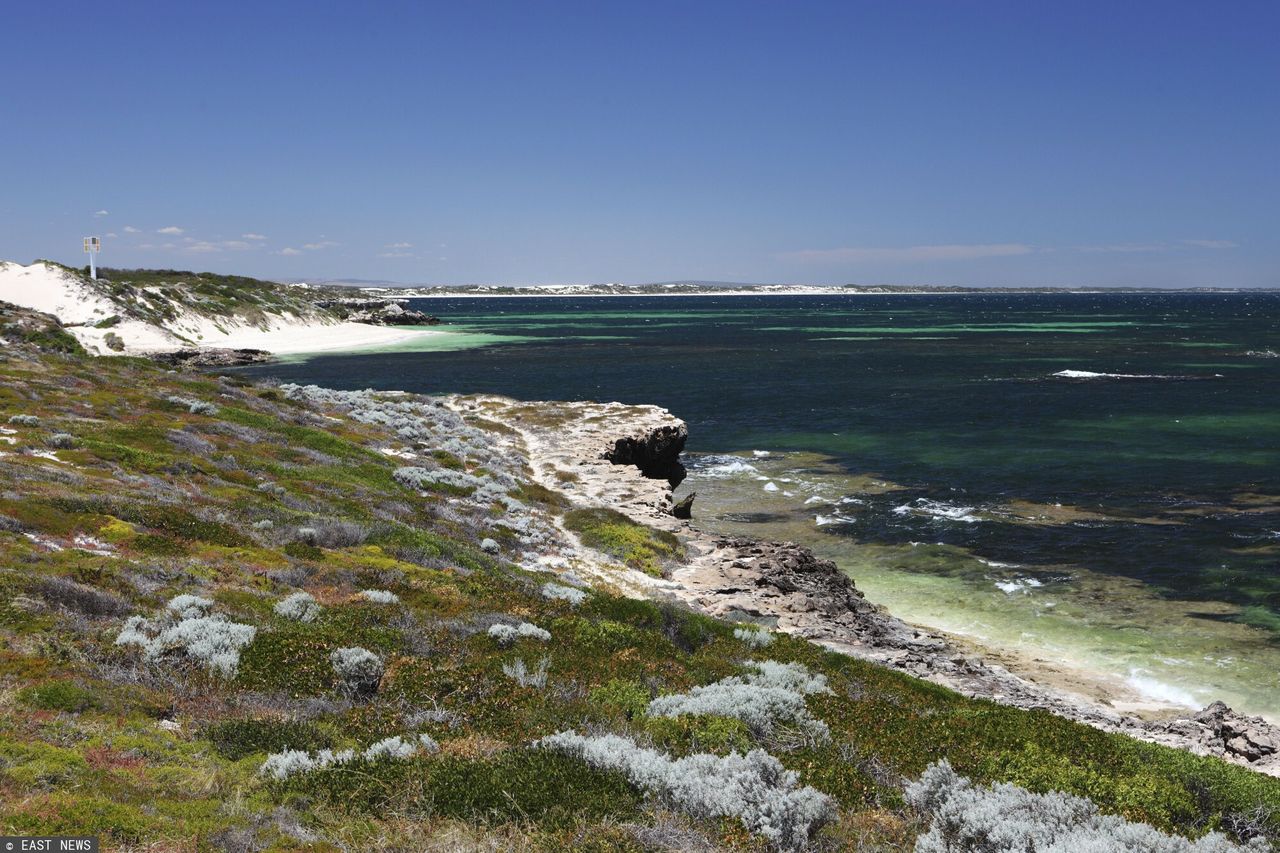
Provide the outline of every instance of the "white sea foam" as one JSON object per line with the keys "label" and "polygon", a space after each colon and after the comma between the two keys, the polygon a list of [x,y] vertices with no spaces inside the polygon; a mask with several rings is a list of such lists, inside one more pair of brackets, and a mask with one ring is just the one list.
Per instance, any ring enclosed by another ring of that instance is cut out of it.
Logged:
{"label": "white sea foam", "polygon": [[759,473],[757,468],[741,457],[729,456],[710,457],[705,460],[714,463],[695,470],[699,477],[715,479],[725,479],[745,475],[755,475]]}
{"label": "white sea foam", "polygon": [[1152,677],[1148,670],[1131,668],[1126,683],[1144,697],[1171,704],[1197,710],[1204,706],[1190,691],[1162,681]]}
{"label": "white sea foam", "polygon": [[764,484],[763,488],[765,491],[774,492],[779,491],[779,487],[774,482],[770,481]]}
{"label": "white sea foam", "polygon": [[1059,378],[1082,379],[1157,379],[1174,378],[1165,375],[1145,374],[1126,374],[1098,372],[1067,369],[1051,374]]}
{"label": "white sea foam", "polygon": [[1033,578],[1013,578],[1015,579],[995,581],[994,585],[999,589],[1009,595],[1018,594],[1029,594],[1032,589],[1044,586],[1040,580]]}
{"label": "white sea foam", "polygon": [[1173,380],[1203,378],[1222,378],[1222,374],[1212,374],[1211,377],[1166,375],[1156,374],[1133,374],[1098,372],[1067,369],[1052,374],[1053,377],[1059,378],[1085,380],[1100,379],[1121,379],[1132,380],[1136,379],[1149,380]]}
{"label": "white sea foam", "polygon": [[[809,505],[817,503],[823,503],[825,499],[818,495],[814,495],[805,500],[805,505]],[[1280,533],[1276,534],[1280,536]]]}
{"label": "white sea foam", "polygon": [[815,522],[816,526],[825,526],[835,524],[842,524],[853,523],[857,520],[852,517],[838,514],[824,515],[820,514],[815,517]]}
{"label": "white sea foam", "polygon": [[754,457],[759,459],[762,458],[766,458],[771,455],[769,451],[759,450],[753,450],[752,452]]}
{"label": "white sea foam", "polygon": [[934,518],[971,523],[983,521],[981,517],[974,515],[976,508],[971,506],[958,506],[925,498],[921,498],[909,504],[904,504],[894,508],[893,512],[898,515],[916,514]]}

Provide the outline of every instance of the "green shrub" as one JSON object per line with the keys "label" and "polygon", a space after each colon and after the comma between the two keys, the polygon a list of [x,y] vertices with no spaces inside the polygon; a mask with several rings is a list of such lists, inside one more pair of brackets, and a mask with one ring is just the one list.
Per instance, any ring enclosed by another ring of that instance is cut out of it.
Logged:
{"label": "green shrub", "polygon": [[[200,541],[224,547],[248,547],[254,543],[246,536],[227,524],[201,519],[185,509],[171,504],[117,503],[102,497],[79,497],[70,496],[50,499],[49,504],[67,513],[92,513],[103,516],[97,526],[107,522],[107,516],[151,528],[160,533],[186,541]],[[124,448],[131,453],[142,453],[133,448]],[[102,443],[86,441],[86,447]]]}
{"label": "green shrub", "polygon": [[313,723],[307,722],[260,719],[224,720],[202,729],[201,736],[211,741],[219,755],[231,760],[238,760],[252,754],[277,752],[289,749],[309,751],[333,747],[333,739]]}
{"label": "green shrub", "polygon": [[647,717],[642,720],[644,730],[651,735],[656,747],[664,751],[682,754],[701,752],[711,752],[723,754],[733,751],[745,753],[757,746],[746,723],[736,718],[710,715],[686,716],[676,717]]}
{"label": "green shrub", "polygon": [[1190,794],[1177,780],[1166,776],[1157,769],[1154,773],[1149,765],[1140,765],[1127,772],[1105,769],[1096,762],[1078,755],[1053,754],[1033,743],[1026,743],[1020,751],[1002,752],[988,759],[987,767],[993,776],[1039,793],[1059,791],[1086,797],[1107,812],[1115,813],[1165,829],[1186,824],[1196,817],[1197,808]]}
{"label": "green shrub", "polygon": [[570,510],[564,517],[565,527],[578,533],[584,544],[609,555],[629,566],[660,578],[664,573],[664,563],[683,557],[683,548],[675,535],[634,522],[620,512],[604,508]]}
{"label": "green shrub", "polygon": [[316,561],[322,560],[324,556],[324,552],[320,547],[300,541],[287,543],[282,549],[285,554],[295,558]]}
{"label": "green shrub", "polygon": [[426,812],[434,816],[481,822],[532,821],[550,829],[571,829],[580,820],[596,821],[611,817],[635,816],[641,798],[620,774],[594,770],[574,758],[544,750],[523,749],[506,752],[493,759],[474,761],[444,754],[420,760],[359,761],[296,776],[281,784],[283,788],[323,798],[336,805],[375,814]]}
{"label": "green shrub", "polygon": [[403,644],[399,631],[385,627],[385,609],[379,610],[379,605],[349,606],[326,609],[320,620],[310,623],[282,622],[268,630],[259,630],[254,639],[241,653],[237,683],[248,688],[285,690],[296,696],[315,695],[334,688],[336,681],[329,655],[338,648],[357,646],[368,648],[384,658]]}
{"label": "green shrub", "polygon": [[312,624],[298,623],[258,632],[253,641],[241,651],[237,680],[241,686],[254,689],[283,689],[295,696],[315,695],[331,688],[335,682],[329,655],[339,644],[324,635],[322,631]]}
{"label": "green shrub", "polygon": [[99,699],[95,693],[74,682],[67,680],[61,680],[22,689],[18,695],[20,700],[33,708],[69,712],[79,712],[99,706]]}
{"label": "green shrub", "polygon": [[441,450],[435,450],[430,453],[431,457],[443,467],[455,470],[465,470],[465,466],[461,460],[455,455],[447,451]]}
{"label": "green shrub", "polygon": [[552,626],[552,636],[570,635],[574,638],[575,654],[607,654],[642,645],[654,639],[641,630],[624,623],[610,620],[593,621],[570,617],[555,620]]}
{"label": "green shrub", "polygon": [[534,482],[525,482],[512,492],[513,496],[526,503],[535,503],[554,508],[563,508],[570,505],[569,499],[560,492],[543,486]]}
{"label": "green shrub", "polygon": [[97,796],[81,791],[57,793],[39,803],[39,809],[6,815],[6,831],[28,834],[70,835],[91,835],[115,841],[121,846],[133,847],[145,839],[156,837],[158,827],[137,809],[114,801],[108,797]]}
{"label": "green shrub", "polygon": [[681,651],[694,652],[718,638],[732,637],[733,625],[693,611],[685,606],[668,602],[660,602],[607,595],[596,591],[583,607],[583,614],[596,616],[659,632]]}
{"label": "green shrub", "polygon": [[591,703],[598,705],[611,712],[621,714],[630,719],[643,715],[651,699],[651,691],[640,682],[617,679],[611,679],[609,682],[591,691],[588,698]]}
{"label": "green shrub", "polygon": [[158,556],[179,556],[188,552],[188,547],[181,542],[169,537],[152,534],[143,534],[135,538],[129,543],[130,547],[143,553]]}

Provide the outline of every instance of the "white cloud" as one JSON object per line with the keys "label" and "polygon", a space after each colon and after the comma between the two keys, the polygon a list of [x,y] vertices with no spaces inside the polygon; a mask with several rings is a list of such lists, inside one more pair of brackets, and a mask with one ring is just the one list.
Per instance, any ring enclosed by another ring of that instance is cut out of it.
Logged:
{"label": "white cloud", "polygon": [[1077,251],[1088,253],[1144,253],[1165,252],[1184,247],[1207,249],[1228,249],[1237,248],[1239,244],[1229,240],[1199,239],[1187,239],[1176,243],[1156,242],[1142,243],[1138,242],[1082,246],[1076,247]]}
{"label": "white cloud", "polygon": [[387,244],[383,248],[392,249],[408,249],[413,247],[413,244],[408,242],[399,242],[395,243]]}
{"label": "white cloud", "polygon": [[141,229],[139,229],[129,225],[125,225],[123,229],[126,233],[141,233]]}
{"label": "white cloud", "polygon": [[1157,252],[1166,250],[1167,246],[1162,243],[1123,243],[1115,244],[1084,246],[1077,247],[1079,251],[1087,253],[1132,253]]}
{"label": "white cloud", "polygon": [[409,258],[414,257],[414,254],[410,252],[402,252],[399,251],[395,252],[386,252],[377,254],[377,257],[382,258]]}
{"label": "white cloud", "polygon": [[240,240],[212,241],[195,241],[187,238],[188,245],[184,247],[185,251],[196,253],[203,253],[218,252],[226,250],[243,250],[252,248],[252,244]]}
{"label": "white cloud", "polygon": [[268,238],[264,235],[253,233],[246,233],[241,235],[242,239],[247,240],[253,240],[258,241],[265,240]]}
{"label": "white cloud", "polygon": [[291,247],[287,247],[279,251],[279,255],[289,256],[293,256],[300,255],[303,253],[299,250]]}
{"label": "white cloud", "polygon": [[176,235],[184,233],[184,229],[176,226],[167,226],[157,230],[157,233],[161,234]]}
{"label": "white cloud", "polygon": [[118,236],[116,233],[112,232],[108,232],[105,236],[108,238],[117,238]]}
{"label": "white cloud", "polygon": [[321,241],[305,244],[301,247],[305,250],[319,250],[338,245],[336,242],[327,240],[321,240]]}
{"label": "white cloud", "polygon": [[95,217],[103,217],[109,215],[109,211],[104,209],[96,211],[93,215]]}
{"label": "white cloud", "polygon": [[1003,244],[962,244],[928,245],[896,248],[854,247],[818,250],[804,250],[781,253],[779,259],[809,263],[830,263],[872,261],[909,263],[927,261],[966,260],[979,258],[1024,255],[1036,250],[1027,244],[1007,243]]}

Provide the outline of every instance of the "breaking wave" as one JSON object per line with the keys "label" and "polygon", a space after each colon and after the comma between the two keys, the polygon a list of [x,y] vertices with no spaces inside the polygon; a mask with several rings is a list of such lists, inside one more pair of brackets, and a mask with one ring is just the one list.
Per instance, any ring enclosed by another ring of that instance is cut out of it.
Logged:
{"label": "breaking wave", "polygon": [[924,498],[919,498],[913,502],[895,507],[892,511],[898,515],[920,515],[942,520],[962,521],[968,523],[979,522],[985,520],[974,513],[978,510],[971,506],[959,506]]}
{"label": "breaking wave", "polygon": [[1189,691],[1184,689],[1153,678],[1147,670],[1131,668],[1126,683],[1144,697],[1155,700],[1198,710],[1204,705]]}
{"label": "breaking wave", "polygon": [[760,474],[759,470],[742,457],[723,455],[721,456],[708,456],[697,459],[690,467],[702,477],[719,479],[750,475],[755,476]]}
{"label": "breaking wave", "polygon": [[1052,377],[1057,378],[1079,380],[1111,379],[1132,380],[1192,380],[1214,378],[1222,378],[1222,374],[1200,375],[1131,374],[1098,372],[1067,369],[1053,373]]}

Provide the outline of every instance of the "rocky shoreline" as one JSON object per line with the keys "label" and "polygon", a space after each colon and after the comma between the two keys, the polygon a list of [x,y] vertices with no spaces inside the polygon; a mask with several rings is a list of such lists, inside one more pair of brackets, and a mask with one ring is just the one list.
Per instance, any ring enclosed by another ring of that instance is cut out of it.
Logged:
{"label": "rocky shoreline", "polygon": [[1260,718],[1240,715],[1218,701],[1196,714],[1148,720],[1117,712],[1104,701],[1039,681],[1034,666],[1019,667],[1016,672],[990,660],[991,655],[951,638],[906,623],[868,601],[837,565],[794,543],[715,535],[674,514],[672,490],[685,476],[680,456],[688,436],[687,425],[662,408],[611,403],[523,403],[499,397],[471,396],[450,399],[450,407],[502,423],[520,435],[538,483],[568,493],[576,502],[613,508],[636,521],[678,534],[688,555],[663,582],[620,568],[609,579],[633,595],[669,595],[712,615],[761,624],[974,696],[1021,708],[1040,709],[1111,732],[1221,758],[1280,777],[1280,728]]}
{"label": "rocky shoreline", "polygon": [[238,366],[271,362],[276,357],[267,350],[248,348],[238,348],[202,347],[204,348],[185,348],[169,351],[150,353],[146,357],[159,363],[176,368],[217,367]]}
{"label": "rocky shoreline", "polygon": [[333,312],[347,322],[386,326],[400,326],[437,325],[441,323],[440,319],[427,313],[405,308],[406,299],[380,298],[376,299],[345,298],[339,299],[320,300],[315,303],[317,307]]}

